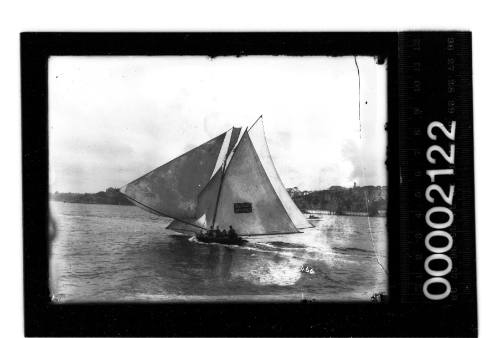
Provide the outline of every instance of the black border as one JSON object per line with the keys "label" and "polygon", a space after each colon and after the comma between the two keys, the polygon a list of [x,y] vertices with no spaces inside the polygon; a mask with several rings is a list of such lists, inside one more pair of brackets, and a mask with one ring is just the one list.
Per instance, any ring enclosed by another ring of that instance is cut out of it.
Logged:
{"label": "black border", "polygon": [[[419,303],[400,304],[400,254],[399,171],[398,60],[398,33],[302,33],[21,33],[21,71],[22,111],[24,280],[25,334],[29,336],[309,336],[379,336],[475,335],[475,303],[469,310],[452,305]],[[74,304],[58,305],[50,303],[48,283],[48,234],[46,224],[49,217],[48,210],[48,57],[52,55],[206,55],[213,57],[225,55],[377,55],[388,58],[388,145],[389,196],[388,217],[389,249],[389,302],[384,304],[360,303],[240,303],[160,304],[120,303],[110,304]]]}

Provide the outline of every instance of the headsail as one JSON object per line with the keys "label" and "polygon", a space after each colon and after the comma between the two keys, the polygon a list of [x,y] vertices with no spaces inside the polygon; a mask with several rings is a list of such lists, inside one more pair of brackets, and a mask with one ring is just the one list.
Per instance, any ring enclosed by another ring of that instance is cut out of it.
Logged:
{"label": "headsail", "polygon": [[200,217],[205,214],[207,224],[207,228],[213,227],[213,223],[216,206],[217,197],[220,187],[222,180],[222,169],[220,168],[210,181],[205,188],[200,194],[198,198],[198,202],[197,215]]}
{"label": "headsail", "polygon": [[228,165],[223,177],[215,224],[221,229],[227,229],[231,224],[238,234],[245,235],[294,233],[298,232],[269,179],[249,136],[246,130],[233,154],[231,161]]}
{"label": "headsail", "polygon": [[297,207],[286,190],[277,171],[271,156],[265,136],[262,117],[258,119],[249,131],[249,135],[260,161],[274,189],[287,213],[291,219],[295,227],[299,229],[309,228],[314,227],[306,219],[302,213]]}
{"label": "headsail", "polygon": [[[212,174],[218,165],[223,165],[217,162],[221,152],[224,158],[230,146],[230,141],[235,138],[233,128],[227,132],[220,135],[176,158],[145,175],[122,187],[120,191],[136,204],[150,211],[181,220],[192,220],[197,218],[197,210],[198,196],[210,180]],[[224,143],[228,143],[227,148],[223,149]]]}

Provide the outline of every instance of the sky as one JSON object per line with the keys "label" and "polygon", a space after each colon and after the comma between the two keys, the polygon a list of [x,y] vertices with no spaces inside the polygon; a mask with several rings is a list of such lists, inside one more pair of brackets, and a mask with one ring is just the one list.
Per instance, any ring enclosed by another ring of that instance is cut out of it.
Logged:
{"label": "sky", "polygon": [[[378,65],[372,56],[357,56],[360,73],[360,92],[354,56],[336,57],[247,56],[242,57],[165,56],[52,56],[49,60],[49,158],[50,188],[51,192],[98,192],[110,187],[120,187],[140,176],[235,126],[242,127],[249,126],[262,114],[269,148],[278,172],[285,186],[308,190],[326,189],[333,185],[351,187],[355,181],[357,185],[386,185],[387,175],[385,163],[387,137],[384,128],[387,118],[387,64]],[[358,110],[358,94],[361,98],[361,122]]]}

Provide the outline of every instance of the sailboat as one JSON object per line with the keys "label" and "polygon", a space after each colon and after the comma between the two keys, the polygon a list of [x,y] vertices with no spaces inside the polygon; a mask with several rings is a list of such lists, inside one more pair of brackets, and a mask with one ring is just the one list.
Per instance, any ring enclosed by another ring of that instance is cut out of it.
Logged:
{"label": "sailboat", "polygon": [[119,190],[134,204],[154,214],[173,219],[166,229],[192,236],[216,229],[236,232],[240,236],[275,235],[300,233],[302,229],[313,227],[294,203],[285,188],[274,165],[265,137],[262,115],[251,127],[243,129],[234,127],[129,183]]}

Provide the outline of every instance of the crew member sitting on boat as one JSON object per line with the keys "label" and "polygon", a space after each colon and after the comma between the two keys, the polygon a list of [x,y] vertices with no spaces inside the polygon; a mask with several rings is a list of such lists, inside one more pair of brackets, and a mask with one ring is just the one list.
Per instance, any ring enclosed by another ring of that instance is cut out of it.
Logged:
{"label": "crew member sitting on boat", "polygon": [[228,236],[230,240],[233,240],[237,238],[238,237],[235,231],[231,225],[229,227]]}
{"label": "crew member sitting on boat", "polygon": [[228,232],[225,228],[222,232],[218,226],[214,229],[201,230],[196,236],[197,239],[202,242],[213,243],[213,242],[217,243],[226,244],[235,244],[240,245],[247,242],[240,237],[239,237],[234,229],[230,226]]}

